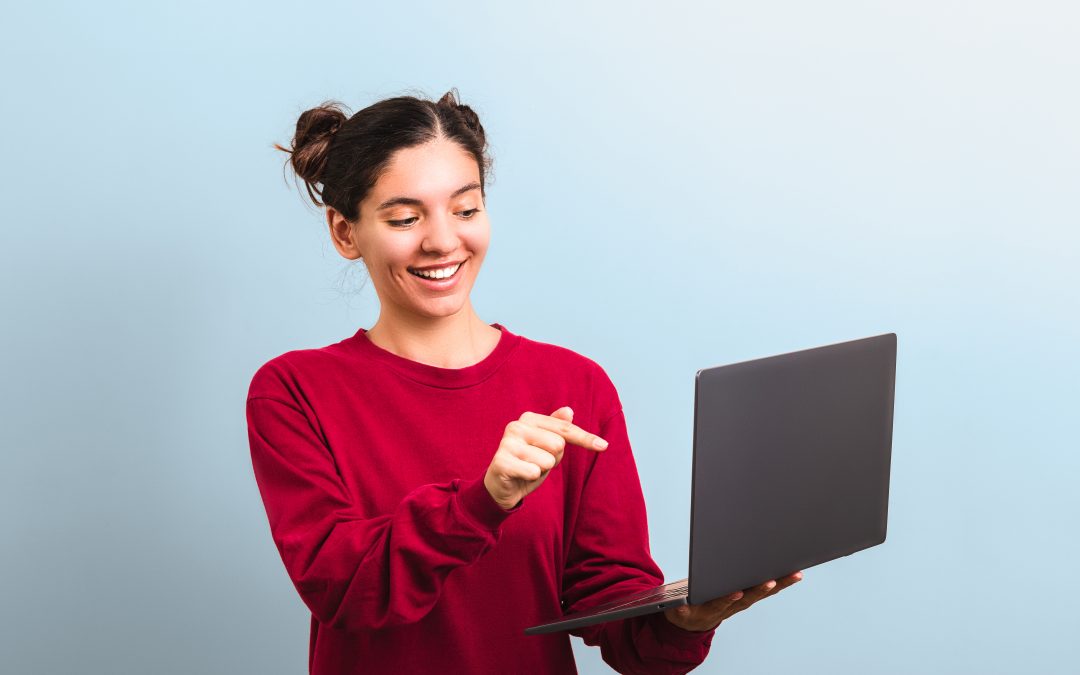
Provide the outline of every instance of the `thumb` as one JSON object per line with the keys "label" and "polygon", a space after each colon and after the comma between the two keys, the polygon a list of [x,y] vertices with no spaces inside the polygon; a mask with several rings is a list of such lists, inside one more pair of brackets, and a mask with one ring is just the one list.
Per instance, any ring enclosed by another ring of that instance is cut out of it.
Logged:
{"label": "thumb", "polygon": [[572,420],[574,412],[569,406],[564,406],[553,412],[551,416],[556,417],[567,420],[567,421]]}

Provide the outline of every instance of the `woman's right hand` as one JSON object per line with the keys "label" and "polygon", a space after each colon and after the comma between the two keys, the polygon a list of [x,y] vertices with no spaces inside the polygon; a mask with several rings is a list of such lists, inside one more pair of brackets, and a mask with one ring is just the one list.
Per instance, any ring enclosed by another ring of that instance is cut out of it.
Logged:
{"label": "woman's right hand", "polygon": [[[522,499],[540,486],[552,469],[560,463],[567,443],[577,445],[595,451],[603,451],[607,446],[607,442],[571,423],[573,412],[570,407],[562,407],[549,416],[527,411],[506,426],[503,437],[484,478],[485,486],[495,501],[504,509],[510,510]],[[594,441],[600,442],[600,447],[594,445]]]}

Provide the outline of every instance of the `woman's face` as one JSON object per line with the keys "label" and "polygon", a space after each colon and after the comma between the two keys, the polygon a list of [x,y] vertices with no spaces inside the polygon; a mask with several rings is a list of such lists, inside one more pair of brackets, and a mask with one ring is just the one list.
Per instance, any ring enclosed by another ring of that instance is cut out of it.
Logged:
{"label": "woman's face", "polygon": [[[371,191],[361,203],[358,221],[350,224],[332,208],[326,211],[335,245],[341,254],[350,259],[363,258],[383,309],[427,317],[440,317],[456,314],[467,302],[488,247],[490,228],[481,194],[479,168],[474,157],[455,143],[441,137],[426,144],[397,151]],[[420,278],[409,271],[416,268],[442,267],[451,263],[462,263],[453,278],[435,282]]]}

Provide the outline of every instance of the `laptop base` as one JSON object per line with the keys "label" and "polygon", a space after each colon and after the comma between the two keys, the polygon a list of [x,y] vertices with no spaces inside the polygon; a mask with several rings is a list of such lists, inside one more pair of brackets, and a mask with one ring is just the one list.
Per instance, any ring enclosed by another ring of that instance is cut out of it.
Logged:
{"label": "laptop base", "polygon": [[556,621],[527,628],[524,633],[530,635],[557,632],[625,618],[659,612],[669,608],[688,604],[688,578],[678,581],[622,596],[585,611],[567,615]]}

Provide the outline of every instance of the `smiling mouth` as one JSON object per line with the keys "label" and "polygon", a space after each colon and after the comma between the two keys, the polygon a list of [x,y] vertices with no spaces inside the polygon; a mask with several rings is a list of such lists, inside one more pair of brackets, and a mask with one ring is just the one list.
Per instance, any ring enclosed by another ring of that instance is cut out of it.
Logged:
{"label": "smiling mouth", "polygon": [[452,269],[454,270],[452,274],[437,277],[433,276],[426,276],[408,267],[407,270],[410,274],[419,278],[431,281],[442,281],[453,278],[460,272],[466,261],[463,261],[455,266],[451,266],[444,268],[442,268],[438,271],[445,274],[444,270]]}

